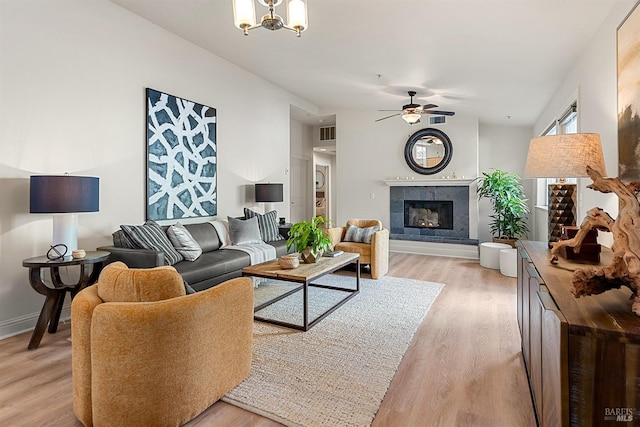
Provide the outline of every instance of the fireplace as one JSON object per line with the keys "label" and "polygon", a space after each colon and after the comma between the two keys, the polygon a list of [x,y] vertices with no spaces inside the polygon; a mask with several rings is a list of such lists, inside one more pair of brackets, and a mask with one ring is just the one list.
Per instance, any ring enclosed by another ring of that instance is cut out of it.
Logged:
{"label": "fireplace", "polygon": [[427,228],[453,230],[453,201],[447,200],[436,200],[432,201],[418,200],[404,200],[404,226],[412,228]]}
{"label": "fireplace", "polygon": [[451,243],[477,245],[478,241],[469,237],[470,211],[469,212],[470,198],[475,199],[469,192],[469,185],[453,185],[449,183],[441,185],[406,185],[390,186],[390,240],[406,240],[441,243]]}

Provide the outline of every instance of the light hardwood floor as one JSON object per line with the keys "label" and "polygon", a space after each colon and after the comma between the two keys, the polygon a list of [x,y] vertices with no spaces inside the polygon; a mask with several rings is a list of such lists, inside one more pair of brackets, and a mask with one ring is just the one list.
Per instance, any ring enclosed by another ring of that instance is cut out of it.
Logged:
{"label": "light hardwood floor", "polygon": [[[521,353],[516,318],[516,280],[501,275],[498,271],[481,268],[477,261],[451,258],[391,253],[389,276],[438,282],[446,284],[413,339],[390,386],[372,426],[426,426],[523,427],[536,426]],[[72,399],[69,324],[60,325],[58,334],[45,334],[39,349],[26,351],[30,332],[0,341],[0,426],[82,426],[73,416]],[[187,425],[192,426],[276,426],[280,424],[219,401]]]}

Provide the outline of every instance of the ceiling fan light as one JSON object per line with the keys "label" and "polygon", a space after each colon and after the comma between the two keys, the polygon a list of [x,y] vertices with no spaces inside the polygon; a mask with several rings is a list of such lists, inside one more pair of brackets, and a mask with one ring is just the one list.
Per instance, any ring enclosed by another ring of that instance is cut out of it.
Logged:
{"label": "ceiling fan light", "polygon": [[405,113],[402,115],[402,119],[406,121],[409,124],[415,124],[419,122],[421,117],[421,115],[416,113]]}
{"label": "ceiling fan light", "polygon": [[295,30],[298,36],[300,35],[300,32],[305,31],[308,25],[308,21],[306,4],[306,0],[288,0],[287,7],[288,27],[289,27]]}
{"label": "ceiling fan light", "polygon": [[249,27],[255,26],[256,22],[255,6],[253,0],[233,0],[234,25],[238,28],[245,31],[245,35]]}

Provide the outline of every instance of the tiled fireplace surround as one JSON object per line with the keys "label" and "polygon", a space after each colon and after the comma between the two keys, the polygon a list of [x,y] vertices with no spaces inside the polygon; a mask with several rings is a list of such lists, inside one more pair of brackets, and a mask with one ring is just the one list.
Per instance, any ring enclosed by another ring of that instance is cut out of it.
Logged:
{"label": "tiled fireplace surround", "polygon": [[[478,239],[469,239],[469,186],[454,186],[450,185],[440,186],[390,186],[390,239],[442,243],[451,243],[473,245],[478,245]],[[434,201],[439,200],[446,200],[453,201],[453,215],[454,219],[453,230],[426,228],[404,227],[404,200]]]}

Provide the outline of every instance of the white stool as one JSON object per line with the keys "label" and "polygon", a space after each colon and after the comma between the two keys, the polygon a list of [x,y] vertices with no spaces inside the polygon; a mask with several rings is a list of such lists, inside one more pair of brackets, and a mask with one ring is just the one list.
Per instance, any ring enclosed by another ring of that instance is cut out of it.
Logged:
{"label": "white stool", "polygon": [[513,248],[508,249],[501,249],[499,254],[500,258],[500,271],[503,275],[511,277],[517,277],[517,249]]}
{"label": "white stool", "polygon": [[510,245],[502,243],[485,242],[480,244],[480,265],[487,268],[496,269],[500,269],[500,250],[505,249],[509,249],[512,247]]}

